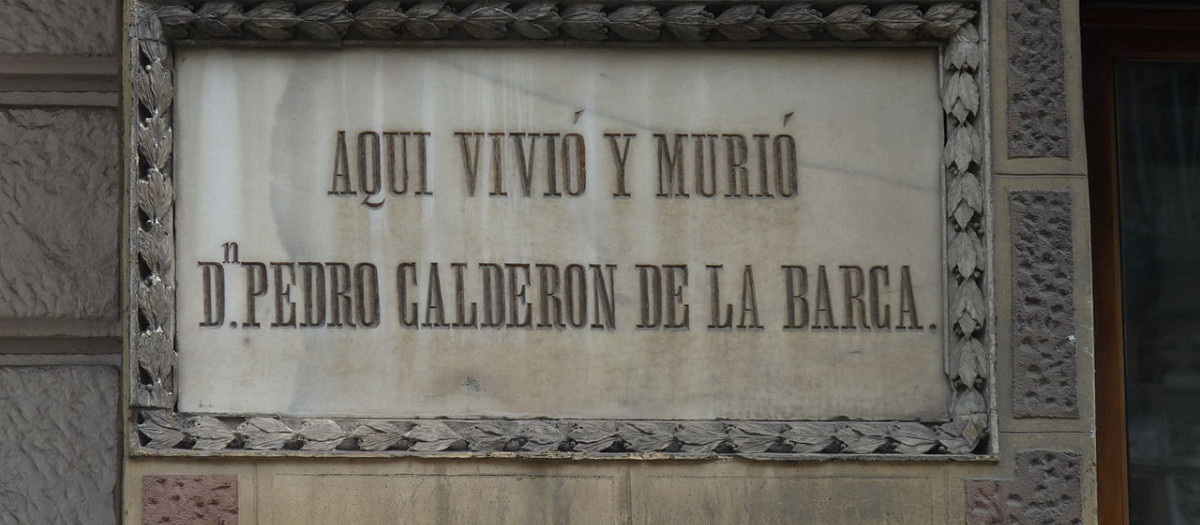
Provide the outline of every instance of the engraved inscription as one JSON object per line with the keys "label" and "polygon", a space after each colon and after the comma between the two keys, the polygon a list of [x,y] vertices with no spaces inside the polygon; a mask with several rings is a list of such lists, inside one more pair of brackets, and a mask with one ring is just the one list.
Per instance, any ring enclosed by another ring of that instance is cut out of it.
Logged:
{"label": "engraved inscription", "polygon": [[[634,150],[654,149],[657,160],[657,198],[794,198],[799,190],[799,160],[795,138],[786,134],[747,133],[686,133],[654,134],[641,140],[636,132],[603,133],[612,154],[602,176],[612,181],[613,198],[630,197],[628,179],[632,176],[626,168],[633,144],[643,144]],[[564,132],[528,132],[452,131],[461,159],[462,182],[468,197],[507,197],[512,196],[553,198],[582,196],[587,189],[589,174],[587,159],[588,140],[583,134]],[[387,197],[408,195],[411,176],[414,196],[432,196],[427,154],[431,140],[436,140],[431,131],[360,131],[353,146],[347,144],[347,130],[336,130],[329,196],[358,198],[368,209],[382,208]]]}
{"label": "engraved inscription", "polygon": [[[243,271],[233,293],[245,299],[241,328],[378,328],[381,318],[395,312],[395,326],[410,329],[433,328],[464,329],[493,328],[560,329],[571,328],[618,329],[617,264],[577,263],[401,262],[395,266],[395,286],[381,285],[378,266],[365,262],[246,262],[238,263]],[[810,290],[806,265],[781,265],[770,289],[784,291],[778,298],[785,316],[771,325],[787,330],[882,331],[936,330],[936,324],[921,325],[909,265],[899,266],[899,284],[893,289],[890,265],[869,265],[869,284],[862,265],[837,265],[841,287],[830,287],[825,264],[816,266],[816,283]],[[708,330],[764,330],[752,264],[743,265],[740,280],[725,286],[740,298],[736,304],[725,302],[721,290],[723,264],[703,264],[709,275],[707,292],[694,293],[689,290],[689,264],[636,264],[638,304],[635,326],[640,329],[692,329],[689,301],[699,296],[710,298]],[[221,262],[199,261],[202,313],[199,327],[221,327],[225,318],[227,277]],[[394,300],[395,307],[381,312],[382,290],[395,290],[383,303]],[[269,309],[270,325],[258,322]],[[236,329],[240,322],[233,320],[227,326]],[[478,295],[466,295],[469,288]]]}

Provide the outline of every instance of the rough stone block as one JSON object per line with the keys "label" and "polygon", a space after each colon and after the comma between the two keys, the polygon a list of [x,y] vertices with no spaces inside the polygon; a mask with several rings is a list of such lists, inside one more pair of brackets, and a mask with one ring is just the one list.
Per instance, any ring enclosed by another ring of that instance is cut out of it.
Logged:
{"label": "rough stone block", "polygon": [[0,524],[61,523],[114,524],[116,520],[114,493],[118,471],[119,449],[118,373],[116,368],[100,366],[60,366],[56,367],[0,367]]}
{"label": "rough stone block", "polygon": [[197,525],[236,525],[238,521],[238,491],[236,475],[209,474],[205,475],[165,475],[143,476],[142,481],[142,523],[146,525],[163,523]]}
{"label": "rough stone block", "polygon": [[1012,235],[1014,360],[1013,389],[1013,417],[1078,418],[1079,414],[1076,374],[1076,350],[1071,205],[1070,193],[1063,191],[1012,191],[1010,195],[1010,218]]}
{"label": "rough stone block", "polygon": [[115,319],[118,312],[120,181],[118,171],[118,118],[115,110],[95,108],[55,109],[0,109],[0,211],[0,237],[5,243],[0,255],[0,318]]}
{"label": "rough stone block", "polygon": [[115,0],[0,0],[0,54],[34,53],[38,54],[106,56],[115,54],[119,22],[119,12],[120,2]]}
{"label": "rough stone block", "polygon": [[1083,522],[1081,457],[1079,453],[1047,450],[1024,450],[1017,453],[1014,478],[1009,480],[971,480],[966,483],[966,525],[1051,524],[1078,525]]}
{"label": "rough stone block", "polygon": [[1007,22],[1008,58],[1008,154],[1010,158],[1056,157],[1066,158],[1070,156],[1069,119],[1067,106],[1065,46],[1062,29],[1062,16],[1059,0],[1009,0]]}

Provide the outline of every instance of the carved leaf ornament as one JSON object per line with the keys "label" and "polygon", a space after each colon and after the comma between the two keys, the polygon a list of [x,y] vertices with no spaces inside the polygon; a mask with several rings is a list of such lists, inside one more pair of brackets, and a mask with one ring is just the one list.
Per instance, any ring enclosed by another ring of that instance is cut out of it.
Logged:
{"label": "carved leaf ornament", "polygon": [[[994,448],[988,427],[992,414],[987,402],[991,375],[985,218],[986,198],[980,91],[981,52],[976,7],[967,3],[889,4],[877,8],[855,3],[685,4],[680,5],[569,3],[539,0],[515,4],[487,0],[456,8],[443,3],[382,0],[365,3],[335,1],[322,3],[209,1],[186,5],[138,1],[132,7],[130,78],[134,121],[129,128],[130,247],[129,292],[135,311],[128,322],[131,343],[130,402],[134,415],[136,454],[205,454],[232,450],[271,453],[573,457],[703,457],[723,455],[788,459],[812,457],[949,457],[959,459],[984,457]],[[389,40],[487,40],[506,39],[604,41],[800,41],[937,42],[942,50],[942,104],[946,142],[942,153],[946,193],[946,263],[950,329],[946,373],[953,394],[947,422],[832,421],[729,421],[292,419],[266,415],[220,416],[176,412],[175,300],[171,106],[174,98],[172,39],[325,42]]]}
{"label": "carved leaf ornament", "polygon": [[725,7],[697,3],[666,7],[633,3],[610,9],[599,3],[572,3],[561,6],[552,1],[533,1],[514,8],[508,2],[485,0],[457,9],[442,2],[423,2],[407,6],[399,0],[380,0],[363,4],[335,1],[310,4],[273,0],[248,7],[233,1],[204,2],[194,9],[180,5],[157,6],[158,17],[169,38],[292,40],[338,41],[345,39],[498,39],[502,38],[654,41],[672,38],[684,41],[704,41],[717,37],[731,41],[751,41],[772,38],[791,40],[831,39],[849,41],[874,39],[909,42],[921,38],[946,39],[975,18],[976,10],[961,3],[934,4],[923,8],[912,4],[889,4],[875,11],[863,4],[846,4],[830,9],[818,9],[807,3],[790,3],[772,8],[757,4],[737,4]]}
{"label": "carved leaf ornament", "polygon": [[855,454],[909,454],[946,453],[963,438],[949,435],[923,423],[827,422],[614,421],[558,420],[506,421],[500,424],[470,420],[385,420],[284,419],[267,417],[223,418],[208,416],[178,416],[170,411],[140,411],[137,429],[144,446],[209,451],[229,449],[260,450],[350,451],[421,454],[451,452],[490,454],[512,452],[522,455],[572,456],[612,453],[639,454],[670,453],[705,456],[728,454],[757,455],[786,455],[828,453]]}

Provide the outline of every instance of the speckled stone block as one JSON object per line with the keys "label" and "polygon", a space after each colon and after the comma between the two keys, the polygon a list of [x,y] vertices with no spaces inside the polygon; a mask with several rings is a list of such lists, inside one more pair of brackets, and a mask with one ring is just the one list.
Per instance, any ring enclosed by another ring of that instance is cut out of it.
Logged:
{"label": "speckled stone block", "polygon": [[116,54],[116,36],[119,31],[119,12],[120,2],[116,0],[0,0],[0,54],[34,53],[39,54],[105,56]]}
{"label": "speckled stone block", "polygon": [[115,523],[117,517],[114,498],[120,455],[119,448],[118,372],[116,368],[103,366],[59,366],[55,367],[0,367],[0,525],[82,523],[100,525]]}
{"label": "speckled stone block", "polygon": [[1079,418],[1076,352],[1071,197],[1067,191],[1014,191],[1009,194],[1012,243],[1013,291],[1013,416],[1019,418]]}
{"label": "speckled stone block", "polygon": [[1007,21],[1008,59],[1007,77],[1008,83],[1008,154],[1010,158],[1070,157],[1069,117],[1067,106],[1065,45],[1063,36],[1060,0],[1009,0]]}
{"label": "speckled stone block", "polygon": [[238,521],[237,475],[164,475],[144,476],[142,480],[142,523],[146,525],[169,523],[175,525],[236,525]]}
{"label": "speckled stone block", "polygon": [[1024,450],[1017,453],[1014,478],[1009,480],[970,480],[966,482],[966,525],[1038,525],[1045,524],[1078,525],[1083,523],[1081,455],[1075,452],[1044,450]]}
{"label": "speckled stone block", "polygon": [[1003,520],[1005,516],[1004,507],[1005,484],[999,481],[991,480],[967,480],[965,484],[967,516],[966,521],[967,525],[1006,525]]}
{"label": "speckled stone block", "polygon": [[0,256],[0,318],[21,319],[114,319],[118,313],[120,184],[118,171],[119,129],[116,110],[97,108],[52,109],[10,109],[0,109],[0,240],[4,240]]}

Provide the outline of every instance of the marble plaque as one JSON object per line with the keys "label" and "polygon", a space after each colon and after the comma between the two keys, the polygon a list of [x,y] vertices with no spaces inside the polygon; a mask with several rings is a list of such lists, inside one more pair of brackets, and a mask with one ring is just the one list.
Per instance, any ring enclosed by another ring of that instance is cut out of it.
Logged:
{"label": "marble plaque", "polygon": [[941,162],[944,138],[937,49],[725,49],[373,48],[326,50],[179,48],[176,52],[175,142],[178,374],[180,412],[342,417],[822,420],[945,420],[951,393],[946,380],[946,227]]}

